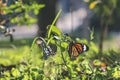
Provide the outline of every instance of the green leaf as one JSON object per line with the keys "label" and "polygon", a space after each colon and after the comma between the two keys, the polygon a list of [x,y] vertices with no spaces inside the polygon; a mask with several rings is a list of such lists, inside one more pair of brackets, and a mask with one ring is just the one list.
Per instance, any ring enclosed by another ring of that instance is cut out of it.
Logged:
{"label": "green leaf", "polygon": [[18,12],[22,12],[22,8],[16,8],[15,10],[16,14]]}
{"label": "green leaf", "polygon": [[101,62],[101,61],[97,59],[93,61],[93,64],[96,66],[100,66]]}
{"label": "green leaf", "polygon": [[119,71],[120,65],[119,67],[115,67],[114,70],[114,72],[112,74],[115,79],[120,79],[120,69]]}
{"label": "green leaf", "polygon": [[62,33],[60,29],[59,29],[55,26],[52,27],[52,32],[58,35],[59,36],[61,36]]}
{"label": "green leaf", "polygon": [[20,75],[20,73],[18,69],[12,68],[12,70],[11,71],[13,76],[15,77],[19,77]]}
{"label": "green leaf", "polygon": [[5,71],[4,74],[5,76],[10,77],[10,75],[9,71]]}
{"label": "green leaf", "polygon": [[29,24],[37,22],[37,19],[35,18],[31,18],[27,21],[30,21],[28,22]]}
{"label": "green leaf", "polygon": [[39,12],[39,10],[35,9],[34,8],[34,13],[36,16]]}
{"label": "green leaf", "polygon": [[82,80],[86,80],[87,78],[87,76],[86,75],[82,75]]}
{"label": "green leaf", "polygon": [[16,8],[16,5],[10,5],[9,8],[12,9]]}
{"label": "green leaf", "polygon": [[62,42],[61,44],[61,48],[62,47],[66,49],[68,45],[68,43],[64,42]]}

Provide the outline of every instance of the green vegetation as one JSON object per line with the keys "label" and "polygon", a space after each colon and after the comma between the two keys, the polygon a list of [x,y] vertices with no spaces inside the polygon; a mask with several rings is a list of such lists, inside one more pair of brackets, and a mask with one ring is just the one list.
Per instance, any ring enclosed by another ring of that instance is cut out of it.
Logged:
{"label": "green vegetation", "polygon": [[[44,39],[43,37],[44,45],[41,45],[41,42],[37,42],[38,39],[39,41],[39,37],[37,37],[34,39],[27,39],[17,40],[12,43],[5,41],[0,42],[0,80],[120,80],[120,51],[110,50],[106,51],[101,54],[99,53],[99,49],[96,44],[92,41],[94,38],[94,30],[93,28],[90,34],[91,41],[90,39],[89,43],[87,40],[78,38],[72,39],[69,35],[65,34],[61,31],[55,26],[55,23],[61,12],[62,11],[60,11],[53,22],[52,25],[48,26],[47,33],[46,37]],[[82,43],[85,44],[89,46],[89,50],[86,52],[81,53],[77,58],[73,59],[70,58],[68,51],[68,47],[71,41],[78,43]],[[48,52],[50,53],[54,52],[57,54],[53,55],[47,55],[47,58],[45,58],[45,50],[43,50],[47,47],[48,49],[48,46],[53,50]],[[34,11],[36,15],[39,12],[35,11]],[[16,6],[15,5],[10,7],[14,8]],[[26,16],[28,16],[28,15],[26,12]],[[19,10],[20,9],[16,10],[19,11]],[[8,12],[10,12],[9,9]],[[29,9],[24,9],[27,10]],[[13,21],[14,23],[14,18]]]}
{"label": "green vegetation", "polygon": [[[76,40],[71,39],[71,37],[67,35],[64,35],[56,26],[52,25],[53,26],[49,26],[47,35],[46,36],[44,39],[46,41],[46,45],[48,46],[52,44],[53,45],[57,47],[56,53],[55,55],[51,55],[46,59],[44,59],[43,49],[43,46],[40,46],[36,44],[36,42],[37,38],[34,39],[32,44],[28,46],[27,44],[29,44],[28,40],[20,40],[13,43],[16,44],[23,44],[22,47],[17,48],[5,49],[5,48],[0,50],[0,76],[1,80],[11,80],[9,79],[18,80],[61,80],[59,79],[68,80],[79,80],[77,79],[84,80],[108,80],[119,80],[120,78],[120,60],[119,62],[120,53],[113,50],[105,52],[105,54],[101,55],[103,56],[99,55],[99,50],[93,41],[88,42],[79,38],[76,38]],[[71,59],[68,54],[68,46],[70,41],[73,41],[86,44],[89,46],[89,51],[81,54],[75,59]],[[52,47],[53,51],[54,49],[56,47]],[[91,36],[93,33],[92,31],[92,33]],[[48,36],[49,34],[49,38]]]}
{"label": "green vegetation", "polygon": [[[106,52],[100,57],[98,53],[98,49],[92,40],[89,44],[86,40],[82,40],[78,38],[77,37],[76,42],[80,42],[88,44],[90,49],[89,50],[88,52],[83,53],[78,57],[74,60],[71,60],[68,54],[67,50],[67,46],[69,43],[64,41],[63,39],[61,43],[60,43],[54,39],[47,39],[46,37],[46,41],[49,41],[48,46],[50,43],[55,44],[56,44],[57,48],[57,51],[55,55],[54,56],[50,56],[45,60],[43,57],[43,52],[42,47],[38,47],[38,45],[33,43],[32,49],[30,46],[27,45],[29,44],[28,40],[23,40],[15,41],[13,45],[22,44],[21,47],[11,48],[6,48],[0,49],[0,69],[1,75],[0,73],[1,80],[7,80],[12,79],[17,80],[40,80],[42,79],[47,80],[52,79],[50,80],[56,79],[54,80],[63,79],[68,80],[70,79],[75,80],[79,79],[84,80],[91,80],[89,79],[96,80],[104,80],[108,79],[109,80],[113,79],[118,80],[120,79],[120,66],[119,57],[120,52],[110,51]],[[57,34],[58,33],[60,34],[57,29],[57,33],[52,29],[51,33],[53,32]],[[56,26],[52,27],[55,28],[55,27]],[[60,37],[63,38],[63,36]],[[52,34],[51,37],[53,36]]]}
{"label": "green vegetation", "polygon": [[[7,20],[5,17],[4,21],[5,19],[4,23],[8,23],[7,22],[9,19],[11,23],[17,23],[19,25],[24,25],[22,24],[28,25],[32,24],[38,21],[37,20],[35,17],[35,15],[38,15],[40,9],[41,9],[46,6],[43,4],[39,4],[34,1],[30,2],[29,4],[25,3],[24,4],[21,0],[19,1],[14,1],[14,4],[9,5],[11,6],[6,6],[7,5],[7,1],[6,3],[2,3],[1,1],[0,6],[1,6],[0,10],[0,14],[3,15],[7,15]],[[1,20],[0,23],[1,24],[3,24],[3,20]],[[5,6],[3,6],[4,4]],[[1,15],[0,17],[1,18]]]}

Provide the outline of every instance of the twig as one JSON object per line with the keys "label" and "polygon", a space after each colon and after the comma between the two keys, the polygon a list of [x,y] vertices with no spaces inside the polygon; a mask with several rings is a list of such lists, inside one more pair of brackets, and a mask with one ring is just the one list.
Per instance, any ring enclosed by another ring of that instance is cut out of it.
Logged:
{"label": "twig", "polygon": [[[71,69],[68,67],[64,57],[62,51],[61,52],[62,59],[65,65],[70,72],[70,80],[72,79]],[[60,50],[61,48],[61,40],[60,42]]]}

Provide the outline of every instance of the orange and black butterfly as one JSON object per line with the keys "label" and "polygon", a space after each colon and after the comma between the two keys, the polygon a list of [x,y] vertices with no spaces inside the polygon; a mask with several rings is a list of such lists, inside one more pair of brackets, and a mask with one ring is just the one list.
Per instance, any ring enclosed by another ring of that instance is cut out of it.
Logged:
{"label": "orange and black butterfly", "polygon": [[68,47],[68,52],[71,59],[72,57],[72,59],[77,57],[83,52],[87,51],[89,49],[87,45],[79,43],[75,43],[71,42]]}

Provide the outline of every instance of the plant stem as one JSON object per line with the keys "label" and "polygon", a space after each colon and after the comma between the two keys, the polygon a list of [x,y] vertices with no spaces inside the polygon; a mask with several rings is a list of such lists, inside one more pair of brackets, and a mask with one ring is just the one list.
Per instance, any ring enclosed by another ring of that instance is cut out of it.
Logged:
{"label": "plant stem", "polygon": [[[62,51],[61,52],[62,59],[65,65],[70,72],[70,80],[72,79],[71,69],[68,67],[64,57]],[[61,48],[61,40],[60,42],[60,50]]]}
{"label": "plant stem", "polygon": [[101,28],[100,39],[99,46],[99,50],[100,56],[102,56],[103,50],[103,43],[106,33],[108,29],[107,25],[108,27],[108,23],[105,23],[104,19],[104,15],[102,15],[101,18],[101,23],[100,24]]}
{"label": "plant stem", "polygon": [[36,41],[39,37],[37,37],[33,40],[32,45],[30,49],[32,51],[33,48]]}
{"label": "plant stem", "polygon": [[53,24],[49,27],[51,28],[49,29],[47,38],[51,37],[50,36],[50,32],[51,34],[52,27],[55,23],[60,15],[62,11],[62,9],[60,9],[57,15],[52,23]]}

